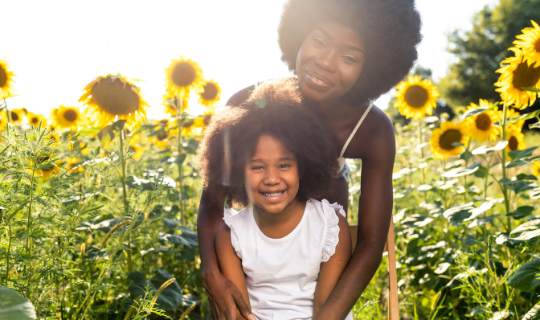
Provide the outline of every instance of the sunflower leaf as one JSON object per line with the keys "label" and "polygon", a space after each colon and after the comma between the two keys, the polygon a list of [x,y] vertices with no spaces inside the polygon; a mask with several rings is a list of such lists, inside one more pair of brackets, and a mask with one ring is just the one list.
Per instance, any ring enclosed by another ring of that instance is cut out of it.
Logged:
{"label": "sunflower leaf", "polygon": [[535,146],[535,147],[528,148],[523,150],[520,150],[510,151],[508,154],[512,160],[517,160],[525,158],[531,157],[533,153],[538,147],[539,146]]}
{"label": "sunflower leaf", "polygon": [[536,110],[536,111],[529,113],[520,115],[520,116],[510,118],[509,123],[509,124],[524,120],[527,120],[536,117],[540,115],[540,110]]}
{"label": "sunflower leaf", "polygon": [[508,145],[508,141],[500,141],[496,146],[489,148],[485,146],[482,146],[472,151],[472,154],[475,155],[485,154],[489,154],[495,151],[498,151],[503,149]]}
{"label": "sunflower leaf", "polygon": [[533,92],[540,93],[540,89],[538,89],[530,87],[523,87],[520,89],[527,91]]}
{"label": "sunflower leaf", "polygon": [[98,127],[94,127],[92,128],[85,128],[81,129],[78,133],[79,135],[84,136],[98,133],[102,130]]}
{"label": "sunflower leaf", "polygon": [[537,122],[533,124],[529,125],[529,129],[540,128],[540,121],[538,122]]}
{"label": "sunflower leaf", "polygon": [[536,258],[520,266],[518,270],[514,274],[508,278],[508,285],[519,290],[526,292],[530,291],[540,285],[540,280],[536,276],[537,273],[540,273],[540,259]]}
{"label": "sunflower leaf", "polygon": [[0,319],[21,320],[25,320],[36,319],[36,313],[34,307],[30,301],[20,295],[14,290],[10,288],[4,286],[0,286]]}
{"label": "sunflower leaf", "polygon": [[508,214],[507,216],[512,217],[515,219],[521,219],[532,214],[534,212],[535,208],[531,206],[520,206],[514,211]]}
{"label": "sunflower leaf", "polygon": [[464,119],[468,117],[477,115],[482,113],[489,109],[488,107],[480,107],[482,108],[477,108],[469,110],[468,111],[464,113],[463,118]]}
{"label": "sunflower leaf", "polygon": [[515,229],[511,231],[510,235],[510,239],[515,240],[527,241],[536,238],[540,236],[540,221],[539,219],[533,220],[522,224]]}

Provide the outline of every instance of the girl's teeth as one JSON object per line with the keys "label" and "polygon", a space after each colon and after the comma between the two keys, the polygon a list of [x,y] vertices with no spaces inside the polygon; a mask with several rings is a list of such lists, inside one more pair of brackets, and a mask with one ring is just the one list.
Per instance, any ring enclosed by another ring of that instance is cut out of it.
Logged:
{"label": "girl's teeth", "polygon": [[280,193],[264,193],[263,195],[267,197],[276,197],[281,195],[282,194],[284,193],[282,192],[278,192]]}

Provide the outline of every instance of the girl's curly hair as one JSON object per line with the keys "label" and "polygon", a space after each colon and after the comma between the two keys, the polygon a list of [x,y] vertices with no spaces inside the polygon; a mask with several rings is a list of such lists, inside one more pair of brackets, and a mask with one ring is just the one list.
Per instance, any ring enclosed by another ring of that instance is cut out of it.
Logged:
{"label": "girl's curly hair", "polygon": [[375,99],[392,88],[407,75],[417,58],[417,51],[416,47],[421,40],[420,28],[421,24],[421,18],[415,7],[414,0],[290,0],[285,4],[278,31],[278,40],[282,53],[282,60],[288,64],[289,69],[295,72],[296,59],[301,45],[309,33],[318,22],[327,19],[337,21],[355,30],[363,39],[366,49],[365,54],[366,62],[359,78],[353,87],[342,99],[354,105],[367,100]]}
{"label": "girl's curly hair", "polygon": [[337,154],[329,129],[322,124],[315,114],[303,105],[303,100],[295,78],[289,78],[266,82],[257,88],[246,102],[239,107],[226,107],[212,117],[200,147],[199,158],[199,166],[205,188],[211,199],[222,199],[227,196],[229,205],[247,205],[248,199],[244,184],[244,172],[246,163],[254,154],[260,137],[266,134],[278,139],[284,146],[296,155],[301,176],[297,198],[303,200],[322,197],[330,191],[336,173],[338,169]]}

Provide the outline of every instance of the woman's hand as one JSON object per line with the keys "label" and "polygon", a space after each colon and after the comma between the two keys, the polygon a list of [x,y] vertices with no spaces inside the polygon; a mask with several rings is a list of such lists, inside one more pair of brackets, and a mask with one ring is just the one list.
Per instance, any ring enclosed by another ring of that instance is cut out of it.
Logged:
{"label": "woman's hand", "polygon": [[204,276],[202,278],[204,288],[205,287],[210,303],[213,319],[218,320],[229,320],[240,319],[257,320],[251,313],[251,310],[244,300],[242,294],[233,283],[224,277],[221,273],[218,272],[213,274]]}

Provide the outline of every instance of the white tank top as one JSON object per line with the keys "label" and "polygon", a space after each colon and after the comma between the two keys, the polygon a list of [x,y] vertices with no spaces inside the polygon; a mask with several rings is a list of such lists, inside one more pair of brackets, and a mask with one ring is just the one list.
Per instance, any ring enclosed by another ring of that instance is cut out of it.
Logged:
{"label": "white tank top", "polygon": [[345,143],[341,151],[339,158],[338,157],[339,169],[338,174],[341,172],[345,164],[345,158],[343,157],[346,150],[350,142],[356,133],[362,123],[369,112],[373,106],[373,102],[371,101],[368,107],[360,119],[348,138]]}
{"label": "white tank top", "polygon": [[[336,210],[345,217],[345,212],[337,203],[329,204],[327,200],[319,201],[311,199],[307,201],[302,219],[293,231],[283,238],[273,239],[265,236],[259,228],[254,218],[252,205],[238,212],[232,209],[225,210],[224,218],[225,222],[231,229],[231,241],[236,254],[242,261],[242,267],[246,276],[246,280],[252,311],[258,320],[270,320],[313,319],[314,294],[322,261],[326,262],[335,252],[336,245],[339,241],[339,220],[336,214]],[[352,315],[348,314],[347,320],[352,320]]]}

